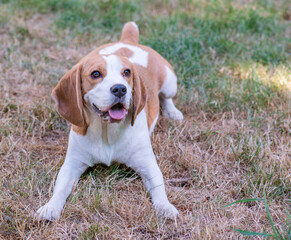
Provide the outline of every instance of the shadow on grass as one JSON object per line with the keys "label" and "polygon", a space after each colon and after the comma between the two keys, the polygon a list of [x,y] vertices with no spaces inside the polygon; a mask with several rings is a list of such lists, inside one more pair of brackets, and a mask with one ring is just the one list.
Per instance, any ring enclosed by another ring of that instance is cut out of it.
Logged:
{"label": "shadow on grass", "polygon": [[135,173],[135,171],[127,167],[126,165],[122,164],[115,163],[110,166],[109,167],[103,164],[97,164],[96,166],[88,168],[82,176],[82,178],[86,178],[89,176],[91,176],[95,178],[112,178],[113,180],[117,180],[117,181],[125,179],[135,179],[140,177]]}

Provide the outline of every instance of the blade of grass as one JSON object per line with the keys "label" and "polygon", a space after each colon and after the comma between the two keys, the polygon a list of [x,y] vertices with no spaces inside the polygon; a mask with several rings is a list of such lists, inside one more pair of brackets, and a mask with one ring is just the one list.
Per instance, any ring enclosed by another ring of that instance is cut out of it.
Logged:
{"label": "blade of grass", "polygon": [[235,157],[236,160],[237,158],[237,157],[236,153],[232,144],[230,146],[233,153]]}
{"label": "blade of grass", "polygon": [[[264,190],[263,192],[264,196],[264,202],[265,206],[269,221],[273,230],[274,236],[277,239],[279,239],[277,234],[278,232],[276,228],[275,227],[270,214],[269,207],[267,201],[265,189]],[[281,238],[283,237],[279,234]]]}
{"label": "blade of grass", "polygon": [[13,223],[15,225],[17,224],[9,217],[3,213],[2,213],[5,218],[9,221]]}
{"label": "blade of grass", "polygon": [[238,203],[250,202],[255,201],[264,201],[264,199],[254,198],[252,199],[244,199],[233,202],[221,207],[221,208],[225,208]]}
{"label": "blade of grass", "polygon": [[233,228],[233,230],[234,230],[242,234],[242,235],[249,236],[258,236],[271,237],[269,236],[275,237],[274,235],[265,233],[254,232],[242,230],[240,229]]}

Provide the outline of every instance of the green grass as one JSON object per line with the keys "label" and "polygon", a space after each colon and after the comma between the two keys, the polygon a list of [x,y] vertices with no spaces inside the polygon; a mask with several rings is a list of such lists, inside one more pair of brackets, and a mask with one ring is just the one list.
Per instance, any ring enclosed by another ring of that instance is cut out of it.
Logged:
{"label": "green grass", "polygon": [[267,238],[272,237],[276,239],[277,240],[289,240],[291,235],[291,228],[288,223],[289,222],[291,221],[290,213],[286,210],[288,218],[282,221],[286,224],[284,230],[277,229],[275,226],[270,213],[269,206],[266,195],[266,192],[264,188],[263,192],[264,198],[262,199],[244,199],[233,202],[226,205],[221,208],[223,208],[231,206],[235,204],[241,203],[250,202],[264,201],[264,204],[270,225],[271,225],[273,233],[272,234],[263,232],[264,233],[248,231],[234,228],[233,229],[241,234],[245,236],[262,236]]}
{"label": "green grass", "polygon": [[[230,20],[225,20],[217,21],[213,19],[200,19],[195,16],[183,15],[178,14],[169,20],[162,20],[159,24],[163,28],[158,32],[154,27],[155,22],[149,29],[154,37],[146,39],[145,44],[151,46],[176,65],[181,84],[191,92],[194,88],[198,93],[199,101],[204,108],[214,111],[228,110],[238,108],[242,110],[250,107],[257,111],[269,105],[269,99],[280,101],[281,95],[277,88],[275,83],[269,83],[265,85],[252,70],[255,64],[258,66],[267,64],[271,70],[281,64],[288,66],[290,61],[290,49],[288,50],[288,39],[280,37],[287,26],[280,25],[271,17],[262,17],[257,13],[253,11],[248,11],[243,15],[238,11],[234,11],[229,16]],[[244,79],[225,73],[219,74],[219,70],[228,66],[233,72],[242,63],[250,69],[251,75]],[[183,64],[178,64],[181,60],[183,58]]]}
{"label": "green grass", "polygon": [[[68,30],[72,38],[79,38],[80,44],[88,45],[93,40],[101,41],[104,36],[109,34],[116,41],[124,22],[134,20],[139,24],[141,31],[141,43],[152,47],[173,64],[179,78],[180,84],[190,92],[194,91],[198,93],[198,103],[204,110],[217,111],[235,109],[243,110],[247,109],[258,110],[268,107],[270,100],[280,101],[282,95],[275,82],[264,83],[260,80],[253,69],[262,65],[267,67],[267,73],[272,72],[275,67],[285,65],[290,73],[290,39],[285,33],[288,23],[282,23],[283,16],[281,6],[288,6],[287,1],[276,4],[272,1],[256,1],[252,6],[248,5],[238,8],[236,2],[226,1],[210,1],[201,6],[200,11],[188,11],[187,4],[194,9],[200,5],[200,1],[187,1],[179,7],[170,15],[160,16],[149,11],[145,11],[150,4],[146,1],[97,1],[68,0],[64,1],[14,0],[5,2],[8,9],[16,14],[25,12],[23,19],[36,13],[51,14],[56,29],[55,33],[58,37],[64,29]],[[226,73],[219,74],[219,69],[228,68],[233,71],[240,71],[241,62],[250,72],[249,76],[243,79]],[[25,26],[17,26],[12,32],[20,39],[29,37],[29,32]],[[165,6],[162,1],[157,3],[157,7],[161,8]],[[24,63],[24,68],[33,67],[28,65]],[[185,99],[190,96],[185,94]]]}

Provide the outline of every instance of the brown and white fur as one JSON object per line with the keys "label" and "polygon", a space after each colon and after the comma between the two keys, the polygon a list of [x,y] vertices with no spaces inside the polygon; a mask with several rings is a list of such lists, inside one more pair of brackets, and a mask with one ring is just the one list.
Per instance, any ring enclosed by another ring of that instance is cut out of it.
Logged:
{"label": "brown and white fur", "polygon": [[154,128],[158,118],[161,105],[163,115],[171,119],[181,121],[184,115],[174,106],[172,99],[177,93],[177,78],[170,64],[154,50],[138,43],[139,33],[137,25],[133,22],[128,22],[123,28],[120,42],[103,45],[90,53],[79,61],[73,68],[64,75],[52,92],[52,96],[56,102],[60,115],[72,124],[66,157],[58,175],[52,197],[45,205],[38,209],[37,214],[38,218],[50,220],[58,219],[68,196],[84,171],[90,166],[100,163],[108,165],[115,161],[125,164],[136,171],[142,178],[146,187],[150,194],[157,213],[166,217],[174,218],[178,215],[178,211],[168,200],[166,193],[162,174],[158,166],[151,146],[150,135]]}

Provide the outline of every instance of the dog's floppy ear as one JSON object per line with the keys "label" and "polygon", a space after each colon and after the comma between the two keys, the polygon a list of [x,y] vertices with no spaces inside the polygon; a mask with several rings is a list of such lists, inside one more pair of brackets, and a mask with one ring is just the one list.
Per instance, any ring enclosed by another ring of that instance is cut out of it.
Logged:
{"label": "dog's floppy ear", "polygon": [[52,92],[52,98],[56,101],[58,111],[61,116],[68,121],[73,124],[73,128],[77,130],[77,132],[85,134],[88,126],[86,120],[84,113],[84,109],[82,93],[81,70],[81,64],[76,65],[61,78],[57,85]]}
{"label": "dog's floppy ear", "polygon": [[133,88],[132,92],[133,106],[133,110],[131,124],[133,127],[136,118],[137,116],[142,110],[145,106],[147,98],[147,90],[145,85],[141,77],[138,73],[134,67],[133,70]]}

